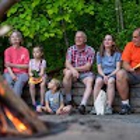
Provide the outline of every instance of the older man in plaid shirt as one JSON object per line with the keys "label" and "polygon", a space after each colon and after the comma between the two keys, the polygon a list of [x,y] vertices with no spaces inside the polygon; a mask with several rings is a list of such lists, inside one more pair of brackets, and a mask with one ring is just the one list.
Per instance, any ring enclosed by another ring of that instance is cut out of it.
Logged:
{"label": "older man in plaid shirt", "polygon": [[86,44],[87,39],[86,34],[82,31],[77,31],[75,37],[75,45],[74,45],[67,49],[66,61],[65,63],[66,69],[64,69],[64,76],[63,81],[64,91],[66,95],[66,101],[69,105],[70,108],[71,104],[71,91],[72,81],[75,80],[81,80],[85,85],[85,91],[80,105],[78,109],[81,114],[85,114],[86,110],[86,104],[88,99],[90,95],[91,94],[94,77],[94,75],[91,71],[91,69],[93,62],[95,54],[95,52],[93,48],[87,45]]}

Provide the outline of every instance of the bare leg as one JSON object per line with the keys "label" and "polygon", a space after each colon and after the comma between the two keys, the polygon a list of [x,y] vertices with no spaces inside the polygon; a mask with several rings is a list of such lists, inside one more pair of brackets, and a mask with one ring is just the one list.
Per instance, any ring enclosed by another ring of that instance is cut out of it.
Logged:
{"label": "bare leg", "polygon": [[104,84],[103,79],[100,77],[98,77],[95,82],[94,90],[93,91],[94,101],[95,101],[100,91]]}
{"label": "bare leg", "polygon": [[73,79],[71,71],[67,69],[64,70],[64,75],[63,82],[64,92],[66,95],[66,101],[71,101],[71,93],[72,81],[72,77]]}
{"label": "bare leg", "polygon": [[107,103],[109,106],[113,106],[112,105],[114,99],[115,93],[115,79],[113,78],[109,78],[107,86],[107,98],[108,98]]}
{"label": "bare leg", "polygon": [[40,101],[41,105],[44,105],[44,99],[45,101],[44,97],[45,99],[46,86],[46,80],[45,77],[40,85]]}
{"label": "bare leg", "polygon": [[129,87],[127,74],[125,70],[120,70],[116,75],[116,81],[117,89],[122,100],[127,100],[129,97]]}
{"label": "bare leg", "polygon": [[87,77],[83,79],[83,83],[84,83],[86,87],[85,86],[85,90],[81,103],[82,105],[86,105],[88,99],[91,94],[93,82],[93,78],[91,77]]}
{"label": "bare leg", "polygon": [[29,87],[31,98],[33,106],[34,105],[36,104],[35,97],[35,85],[34,84],[30,84]]}

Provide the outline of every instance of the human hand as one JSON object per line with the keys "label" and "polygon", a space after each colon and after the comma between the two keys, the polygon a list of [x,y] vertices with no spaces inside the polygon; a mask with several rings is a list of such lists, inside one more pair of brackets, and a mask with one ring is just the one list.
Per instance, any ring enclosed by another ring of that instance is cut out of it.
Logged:
{"label": "human hand", "polygon": [[41,73],[37,74],[41,77],[43,76],[43,73]]}
{"label": "human hand", "polygon": [[62,113],[60,114],[69,114],[72,110],[72,105],[68,105],[66,106],[62,109]]}
{"label": "human hand", "polygon": [[49,108],[47,109],[48,113],[53,114],[53,111]]}
{"label": "human hand", "polygon": [[11,76],[14,81],[17,81],[18,79],[18,77],[17,76],[13,74],[12,76]]}
{"label": "human hand", "polygon": [[31,72],[29,74],[30,77],[33,77],[34,74]]}
{"label": "human hand", "polygon": [[134,69],[136,70],[132,71],[132,73],[140,75],[140,69]]}
{"label": "human hand", "polygon": [[75,69],[72,70],[73,77],[77,78],[78,80],[79,76],[79,72]]}
{"label": "human hand", "polygon": [[105,75],[103,78],[104,78],[104,83],[107,84],[108,82],[109,77]]}
{"label": "human hand", "polygon": [[62,113],[62,109],[58,109],[56,112],[57,115],[60,115]]}

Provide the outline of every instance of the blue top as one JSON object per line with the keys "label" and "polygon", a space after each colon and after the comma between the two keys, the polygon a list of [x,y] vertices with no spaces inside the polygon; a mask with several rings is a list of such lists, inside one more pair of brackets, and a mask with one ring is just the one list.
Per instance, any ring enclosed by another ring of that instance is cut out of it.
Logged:
{"label": "blue top", "polygon": [[61,91],[55,92],[57,93],[52,93],[52,91],[50,90],[46,92],[45,95],[45,102],[46,100],[49,104],[50,109],[51,108],[53,112],[56,112],[59,108],[62,101],[63,103],[63,97],[61,93],[59,92]]}
{"label": "blue top", "polygon": [[99,53],[98,51],[96,58],[98,66],[100,64],[101,64],[103,72],[105,73],[103,74],[109,74],[113,72],[116,68],[116,63],[121,61],[121,53],[117,52],[116,52],[111,56],[104,55],[102,58],[99,54]]}

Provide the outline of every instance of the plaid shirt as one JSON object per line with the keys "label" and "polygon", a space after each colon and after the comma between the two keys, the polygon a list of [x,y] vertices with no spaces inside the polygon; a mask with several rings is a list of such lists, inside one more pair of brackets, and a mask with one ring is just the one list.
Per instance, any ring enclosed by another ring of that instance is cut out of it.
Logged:
{"label": "plaid shirt", "polygon": [[79,49],[75,46],[77,45],[74,45],[70,47],[67,51],[66,60],[68,60],[73,66],[74,67],[78,67],[83,66],[88,63],[93,64],[94,56],[95,56],[95,52],[93,48],[89,46],[86,45],[84,49],[80,50],[77,50]]}

